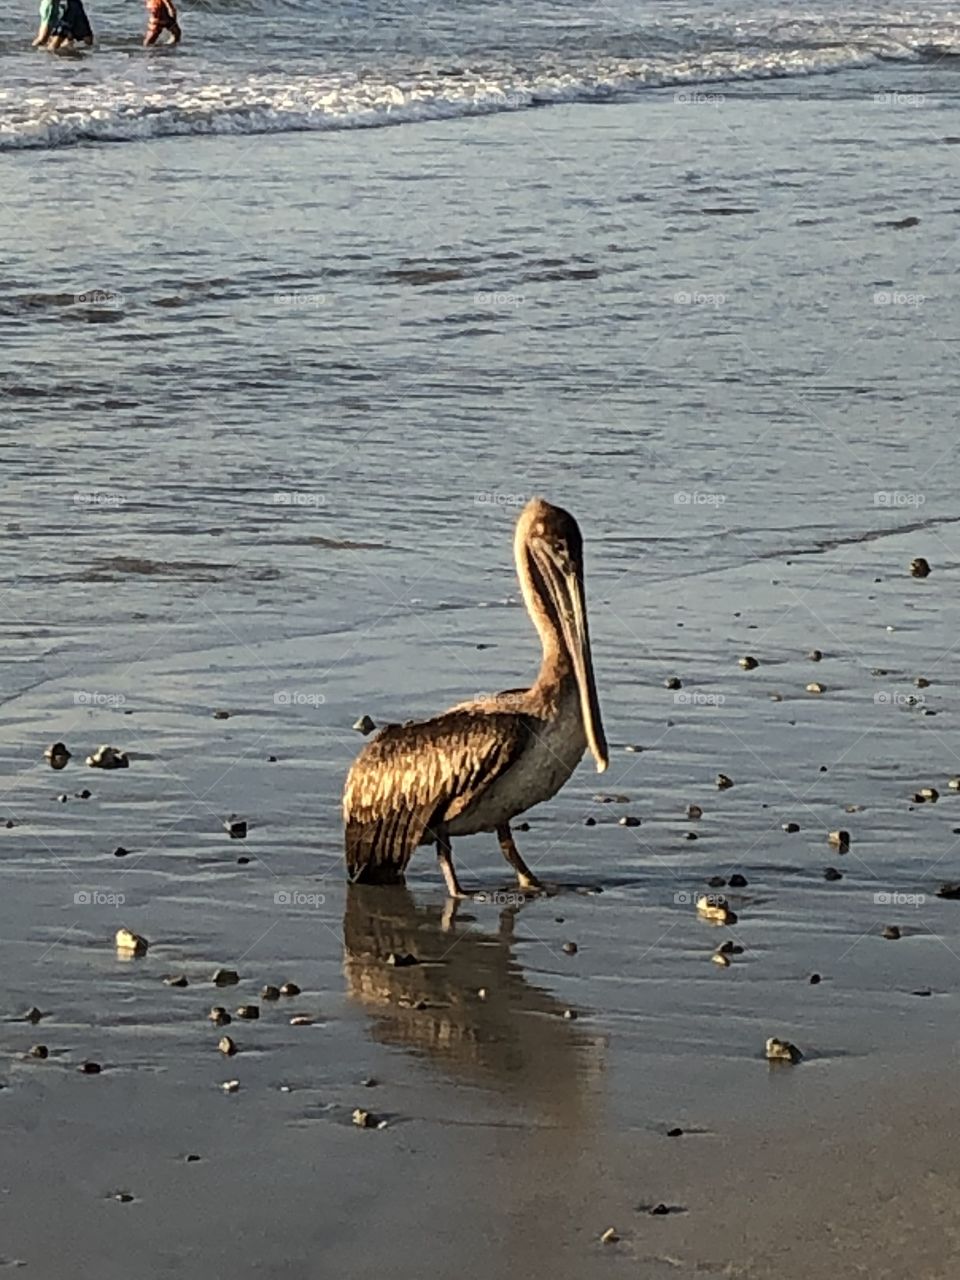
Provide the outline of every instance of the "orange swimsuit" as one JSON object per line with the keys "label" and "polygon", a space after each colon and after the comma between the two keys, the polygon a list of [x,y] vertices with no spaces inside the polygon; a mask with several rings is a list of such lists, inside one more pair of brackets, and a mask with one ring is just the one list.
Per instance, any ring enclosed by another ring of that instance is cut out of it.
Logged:
{"label": "orange swimsuit", "polygon": [[176,22],[176,10],[172,3],[168,8],[164,0],[146,0],[146,7],[148,18],[147,38],[156,37],[163,31],[171,28]]}

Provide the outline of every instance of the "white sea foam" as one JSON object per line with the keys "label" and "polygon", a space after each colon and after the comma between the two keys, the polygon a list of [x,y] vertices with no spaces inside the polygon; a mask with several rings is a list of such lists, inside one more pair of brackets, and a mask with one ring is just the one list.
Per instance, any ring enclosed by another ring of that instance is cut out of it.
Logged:
{"label": "white sea foam", "polygon": [[220,69],[220,83],[131,71],[129,58],[119,68],[109,50],[92,56],[84,63],[84,76],[47,87],[42,95],[0,89],[0,150],[67,146],[87,142],[114,142],[184,135],[230,135],[360,128],[490,114],[561,102],[594,101],[651,88],[803,76],[865,66],[890,58],[915,59],[932,40],[949,49],[952,33],[929,31],[876,35],[873,39],[817,46],[741,47],[640,59],[598,59],[563,69],[399,76],[393,79],[375,74],[271,77],[254,74],[227,79]]}

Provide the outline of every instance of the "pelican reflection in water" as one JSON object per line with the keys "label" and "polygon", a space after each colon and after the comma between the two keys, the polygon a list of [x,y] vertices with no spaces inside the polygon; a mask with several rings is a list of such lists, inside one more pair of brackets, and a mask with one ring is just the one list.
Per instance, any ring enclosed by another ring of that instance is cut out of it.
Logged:
{"label": "pelican reflection in water", "polygon": [[609,760],[594,678],[584,592],[583,545],[578,524],[569,513],[537,497],[526,505],[517,522],[514,545],[517,572],[526,607],[541,639],[542,657],[539,674],[530,689],[509,691],[462,704],[430,720],[387,726],[360,752],[347,777],[343,800],[347,868],[351,881],[398,882],[418,845],[435,844],[449,894],[463,896],[453,865],[450,841],[453,837],[496,831],[504,856],[516,872],[521,889],[542,887],[517,850],[509,823],[518,815],[558,793],[589,748],[601,773]]}
{"label": "pelican reflection in water", "polygon": [[[508,907],[501,911],[498,932],[481,932],[471,917],[457,918],[459,903],[418,905],[404,885],[381,889],[354,884],[348,887],[344,920],[344,971],[348,993],[370,1016],[372,1038],[385,1045],[399,1047],[436,1062],[448,1075],[484,1086],[501,1095],[504,1090],[550,1115],[555,1123],[579,1126],[587,1095],[603,1064],[604,1038],[565,1017],[565,1006],[547,991],[530,983],[514,956],[514,922],[520,907]],[[409,956],[416,958],[417,964],[395,963]]]}

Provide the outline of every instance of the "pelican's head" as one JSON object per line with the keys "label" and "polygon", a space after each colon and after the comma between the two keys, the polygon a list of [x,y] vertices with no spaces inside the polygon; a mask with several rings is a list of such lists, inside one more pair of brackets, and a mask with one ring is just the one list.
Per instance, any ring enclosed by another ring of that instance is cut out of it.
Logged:
{"label": "pelican's head", "polygon": [[582,718],[588,746],[595,759],[598,772],[603,772],[608,766],[608,751],[602,724],[594,676],[584,591],[583,540],[577,521],[568,512],[539,498],[533,498],[519,516],[515,538],[515,550],[522,581],[525,568],[533,588],[565,646],[579,690]]}

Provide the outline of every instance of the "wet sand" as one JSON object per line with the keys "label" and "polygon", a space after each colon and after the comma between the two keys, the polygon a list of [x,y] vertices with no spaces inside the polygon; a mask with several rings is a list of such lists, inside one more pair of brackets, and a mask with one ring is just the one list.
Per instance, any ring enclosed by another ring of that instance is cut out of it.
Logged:
{"label": "wet sand", "polygon": [[[52,389],[28,363],[15,372],[24,437],[4,545],[2,800],[0,838],[1,1259],[36,1274],[143,1276],[539,1276],[952,1277],[957,1169],[951,1148],[960,904],[935,897],[941,881],[960,880],[955,617],[959,554],[952,492],[953,396],[937,326],[952,334],[954,300],[931,292],[923,319],[900,310],[878,331],[871,291],[896,270],[905,288],[942,249],[936,229],[908,243],[874,227],[863,271],[864,223],[904,214],[894,189],[937,228],[952,195],[917,185],[925,121],[845,100],[831,179],[767,209],[762,228],[726,215],[684,221],[672,164],[637,177],[640,106],[476,122],[456,149],[440,127],[408,136],[417,160],[436,182],[451,162],[465,183],[455,214],[389,231],[332,178],[322,193],[344,216],[299,279],[351,250],[349,226],[377,256],[323,324],[327,349],[302,311],[280,322],[261,297],[310,222],[284,164],[318,154],[318,139],[253,144],[269,169],[273,255],[153,334],[162,361],[140,367],[143,314],[171,282],[128,261],[134,310],[99,347],[103,364]],[[534,635],[519,605],[509,554],[514,498],[538,489],[573,509],[586,532],[591,633],[613,764],[601,779],[586,765],[519,837],[522,853],[557,894],[516,908],[493,840],[464,840],[455,852],[464,883],[487,896],[450,915],[430,853],[419,854],[405,892],[345,892],[338,807],[343,772],[362,741],[350,724],[421,716],[484,690],[514,687],[535,669]],[[562,257],[567,273],[513,329],[500,315],[494,336],[463,332],[463,310],[483,276],[449,293],[390,295],[384,274],[466,255],[480,209],[499,209],[498,252],[523,239],[523,263]],[[725,176],[716,207],[749,208],[765,193],[754,152],[777,119],[813,170],[821,143],[797,121],[830,105],[780,101],[670,125]],[[531,128],[562,170],[608,145],[603,192],[580,169],[582,207],[552,205],[539,225]],[[339,140],[321,154],[395,192],[412,162],[392,138]],[[256,1001],[262,984],[287,981],[303,991],[229,1027],[240,1052],[223,1058],[206,1011]],[[602,209],[633,219],[653,189],[661,202],[622,278]],[[711,877],[739,874],[732,930],[698,920],[694,902]],[[731,311],[701,310],[660,333],[675,287],[729,288]],[[184,237],[198,275],[222,274],[203,214],[184,207]],[[836,236],[802,239],[792,220],[829,196],[843,207]],[[712,261],[758,246],[739,293],[712,274]],[[91,771],[82,758],[102,742],[130,752],[129,770]],[[150,939],[146,957],[119,961],[111,940],[121,924]],[[771,1069],[762,1057],[768,1035],[795,1041],[805,1060]],[[664,286],[661,235],[691,253]],[[62,738],[75,754],[62,773],[43,762],[43,747]],[[475,456],[476,424],[505,441],[501,454]],[[224,148],[223,192],[252,154]],[[873,128],[884,141],[867,173],[857,147]],[[726,937],[744,948],[724,970],[710,956]],[[585,234],[604,270],[582,280]],[[382,1130],[352,1125],[358,1106],[388,1121]],[[62,324],[52,303],[30,350]],[[237,968],[238,987],[213,987],[217,966]],[[250,822],[245,841],[225,835],[229,814]],[[178,356],[182,382],[150,382]],[[777,288],[793,271],[799,292],[781,306]],[[840,827],[852,834],[847,853],[826,841]],[[16,1019],[34,1004],[47,1014],[35,1027]],[[910,576],[914,556],[930,559],[930,578]],[[419,478],[397,481],[414,449]],[[912,511],[876,493],[914,496]]]}

